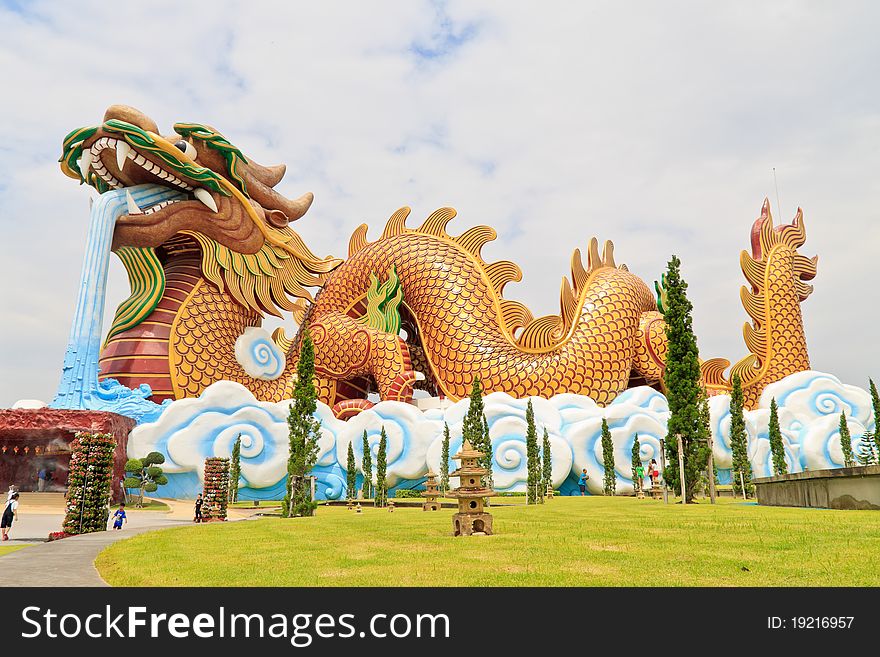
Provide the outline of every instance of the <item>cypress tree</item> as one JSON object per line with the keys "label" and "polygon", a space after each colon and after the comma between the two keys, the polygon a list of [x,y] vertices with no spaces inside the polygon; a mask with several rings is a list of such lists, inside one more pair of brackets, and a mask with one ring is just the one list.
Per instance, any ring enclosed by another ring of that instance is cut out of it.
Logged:
{"label": "cypress tree", "polygon": [[847,424],[845,412],[841,412],[840,416],[839,429],[841,447],[844,459],[844,467],[853,467],[855,464],[852,448],[851,437]]}
{"label": "cypress tree", "polygon": [[367,436],[367,431],[364,430],[362,438],[362,470],[364,477],[362,488],[362,496],[364,500],[372,498],[372,455]]}
{"label": "cypress tree", "polygon": [[536,450],[537,454],[536,459],[536,499],[539,504],[543,504],[545,501],[546,492],[544,487],[543,478],[543,462],[541,454],[541,446],[536,439]]}
{"label": "cypress tree", "polygon": [[699,412],[699,438],[700,444],[705,446],[706,461],[703,473],[703,477],[705,484],[703,487],[704,494],[708,494],[709,486],[709,477],[713,478],[717,487],[717,467],[713,462],[711,474],[708,467],[709,453],[709,448],[711,437],[711,414],[707,395],[702,387],[700,391]]}
{"label": "cypress tree", "polygon": [[872,379],[869,379],[869,385],[872,401],[874,425],[873,438],[879,455],[880,453],[880,396]]}
{"label": "cypress tree", "polygon": [[[755,488],[751,482],[752,476],[751,465],[748,458],[748,442],[744,414],[744,402],[740,375],[735,373],[732,379],[733,388],[731,393],[730,410],[731,419],[730,424],[730,435],[732,455],[732,474],[734,493],[746,496],[753,494]],[[744,482],[745,491],[741,490]]]}
{"label": "cypress tree", "polygon": [[387,497],[386,471],[387,461],[387,436],[383,425],[380,434],[379,448],[378,448],[376,469],[377,475],[377,480],[375,494],[374,505],[378,507],[386,507]]}
{"label": "cypress tree", "polygon": [[769,424],[769,438],[773,467],[775,475],[783,475],[788,473],[787,464],[785,458],[784,447],[778,417],[778,408],[774,397],[771,401],[771,410]]}
{"label": "cypress tree", "polygon": [[483,437],[483,423],[484,407],[482,397],[482,391],[479,377],[475,377],[472,382],[472,387],[469,399],[469,405],[467,413],[464,418],[462,431],[463,435],[463,439],[469,441],[472,447],[478,449],[482,449]]}
{"label": "cypress tree", "polygon": [[664,383],[670,410],[665,443],[668,463],[663,475],[665,480],[671,484],[677,493],[681,494],[681,483],[679,479],[677,435],[682,437],[684,467],[688,502],[692,501],[697,484],[706,465],[708,456],[707,445],[701,441],[700,402],[702,393],[697,345],[692,326],[692,305],[686,296],[687,284],[680,275],[680,259],[674,254],[669,262],[664,281],[665,302],[663,308],[668,346],[666,367],[664,371]]}
{"label": "cypress tree", "polygon": [[311,485],[307,476],[317,460],[320,422],[313,417],[317,407],[317,393],[314,382],[314,347],[307,329],[303,334],[297,372],[297,378],[294,388],[294,402],[290,405],[288,418],[289,436],[289,452],[287,490],[282,505],[282,515],[287,517],[312,516],[317,505],[311,497]]}
{"label": "cypress tree", "polygon": [[641,446],[637,432],[634,438],[631,454],[631,464],[632,480],[634,488],[637,491],[641,489],[643,484],[643,477],[639,476],[638,472],[638,468],[642,467],[642,464],[640,450]]}
{"label": "cypress tree", "polygon": [[449,480],[450,438],[450,434],[448,424],[444,423],[444,434],[441,452],[440,479],[440,489],[444,495],[448,492],[450,484]]}
{"label": "cypress tree", "polygon": [[[488,488],[494,488],[494,481],[492,469],[493,467],[493,449],[491,441],[488,422],[484,413],[482,418],[483,438],[482,437],[481,451],[485,452],[481,460],[481,465],[489,471],[485,477]],[[486,498],[485,503],[489,505],[489,498]]]}
{"label": "cypress tree", "polygon": [[872,435],[867,432],[860,437],[859,448],[858,461],[861,465],[865,466],[877,464],[878,460],[877,450]]}
{"label": "cypress tree", "polygon": [[233,445],[232,454],[230,463],[229,480],[229,490],[228,499],[229,503],[236,503],[238,496],[239,481],[241,476],[240,453],[241,439],[241,434],[239,433]]}
{"label": "cypress tree", "polygon": [[612,496],[615,494],[616,484],[616,478],[613,442],[606,418],[603,418],[602,423],[601,438],[601,442],[604,472],[603,481],[604,494]]}
{"label": "cypress tree", "polygon": [[526,414],[526,422],[527,426],[526,439],[527,465],[527,504],[537,504],[537,489],[539,476],[538,465],[538,456],[537,435],[534,417],[534,413],[531,399],[529,399]]}
{"label": "cypress tree", "polygon": [[347,484],[346,495],[347,499],[352,500],[357,497],[356,482],[356,462],[353,448],[353,444],[349,441],[347,453],[347,464],[346,468],[347,480]]}
{"label": "cypress tree", "polygon": [[484,407],[482,397],[482,391],[479,377],[475,377],[472,382],[472,387],[469,399],[469,406],[463,422],[462,432],[463,442],[468,441],[473,448],[484,453],[484,457],[480,458],[480,465],[484,467],[486,449],[484,443],[484,429],[483,425],[484,413]]}
{"label": "cypress tree", "polygon": [[552,486],[552,460],[551,449],[548,431],[545,426],[543,436],[542,452],[543,476],[543,480],[542,487],[545,492],[548,488],[548,486]]}

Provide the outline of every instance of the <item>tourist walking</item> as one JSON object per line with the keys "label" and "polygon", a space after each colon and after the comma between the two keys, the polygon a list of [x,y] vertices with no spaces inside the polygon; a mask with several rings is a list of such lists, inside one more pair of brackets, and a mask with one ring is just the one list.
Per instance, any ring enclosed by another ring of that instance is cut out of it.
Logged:
{"label": "tourist walking", "polygon": [[194,522],[198,523],[202,523],[202,513],[203,499],[202,494],[198,494],[195,503],[195,513]]}
{"label": "tourist walking", "polygon": [[122,530],[123,524],[127,522],[127,516],[125,510],[125,503],[120,503],[119,507],[113,515],[114,522],[113,523],[113,530]]}
{"label": "tourist walking", "polygon": [[586,469],[583,470],[579,477],[578,484],[580,491],[581,496],[584,496],[586,492],[586,487],[589,476]]}
{"label": "tourist walking", "polygon": [[636,491],[643,490],[644,468],[640,461],[635,470],[636,480],[637,482],[636,487]]}
{"label": "tourist walking", "polygon": [[37,473],[38,485],[38,492],[43,492],[45,491],[48,474],[45,467],[41,467]]}
{"label": "tourist walking", "polygon": [[652,488],[656,477],[657,479],[659,474],[658,469],[658,465],[655,459],[652,458],[650,463],[648,467],[648,474]]}
{"label": "tourist walking", "polygon": [[8,532],[12,525],[14,519],[17,519],[17,513],[19,494],[20,493],[14,492],[6,505],[2,515],[2,520],[0,520],[0,531],[2,531],[2,541],[5,541],[9,540]]}
{"label": "tourist walking", "polygon": [[6,501],[7,505],[12,498],[14,494],[18,492],[18,487],[11,483],[8,489]]}

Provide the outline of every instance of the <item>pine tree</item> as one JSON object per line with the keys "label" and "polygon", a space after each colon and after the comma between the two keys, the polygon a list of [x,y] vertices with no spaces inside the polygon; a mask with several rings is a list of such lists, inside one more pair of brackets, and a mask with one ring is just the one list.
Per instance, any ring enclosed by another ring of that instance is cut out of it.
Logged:
{"label": "pine tree", "polygon": [[687,284],[681,277],[679,257],[673,255],[669,262],[664,281],[665,302],[663,308],[668,346],[666,367],[664,373],[664,383],[670,410],[665,445],[669,464],[663,474],[665,480],[671,484],[677,493],[681,494],[681,483],[679,479],[677,435],[682,439],[687,498],[686,502],[691,502],[698,482],[706,466],[708,455],[707,445],[701,441],[700,402],[702,393],[697,345],[692,326],[692,305],[686,296]]}
{"label": "pine tree", "polygon": [[543,475],[542,489],[545,491],[552,485],[552,462],[551,447],[547,428],[545,426],[543,436],[542,453]]}
{"label": "pine tree", "polygon": [[538,502],[537,497],[537,489],[539,476],[538,465],[538,455],[537,436],[532,401],[529,399],[526,412],[526,422],[527,426],[526,437],[527,467],[527,504],[535,504]]}
{"label": "pine tree", "polygon": [[362,489],[362,496],[364,500],[372,498],[372,452],[368,440],[367,431],[363,431],[362,442],[363,446],[362,451],[362,470],[364,477]]}
{"label": "pine tree", "polygon": [[320,422],[314,418],[317,407],[317,392],[314,381],[315,377],[314,364],[315,355],[313,342],[307,330],[303,332],[300,355],[297,368],[297,378],[294,388],[294,403],[289,408],[288,422],[290,442],[290,452],[288,466],[287,494],[282,505],[283,514],[288,517],[307,516],[313,515],[316,504],[311,495],[311,486],[308,476],[317,459]]}
{"label": "pine tree", "polygon": [[778,417],[778,407],[774,397],[771,401],[771,410],[769,424],[769,440],[771,452],[773,468],[775,475],[783,475],[788,473],[787,464],[785,458],[784,447]]}
{"label": "pine tree", "polygon": [[240,454],[241,440],[241,434],[239,433],[233,446],[230,464],[229,479],[229,490],[228,499],[229,503],[236,503],[238,496],[239,481],[241,476]]}
{"label": "pine tree", "polygon": [[841,412],[840,416],[839,431],[841,447],[844,460],[844,467],[849,468],[855,466],[855,461],[852,449],[851,436],[848,427],[845,412]]}
{"label": "pine tree", "polygon": [[356,476],[356,462],[353,448],[353,444],[349,441],[347,453],[347,464],[346,468],[347,480],[346,495],[347,499],[352,500],[357,497]]}
{"label": "pine tree", "polygon": [[320,422],[314,418],[317,407],[317,393],[314,381],[314,346],[307,329],[303,334],[297,372],[297,378],[294,388],[294,403],[289,406],[288,424],[289,430],[289,452],[287,490],[282,505],[282,516],[287,517],[313,516],[316,504],[311,495],[311,485],[307,475],[316,463],[318,451],[318,441],[320,437]]}
{"label": "pine tree", "polygon": [[124,467],[126,476],[123,483],[126,489],[140,489],[140,496],[136,506],[141,507],[143,506],[145,492],[155,492],[158,486],[167,484],[168,480],[159,466],[165,462],[164,455],[158,452],[151,452],[141,459],[128,459]]}
{"label": "pine tree", "polygon": [[879,455],[880,453],[880,396],[872,379],[869,379],[869,385],[872,402],[874,425],[873,438]]}
{"label": "pine tree", "polygon": [[603,485],[604,495],[614,496],[616,489],[616,478],[614,452],[614,447],[610,431],[606,419],[603,418],[602,423],[601,438],[601,442],[604,472],[603,481]]}
{"label": "pine tree", "polygon": [[638,469],[642,467],[641,452],[640,453],[641,447],[638,434],[635,434],[631,454],[631,469],[633,486],[636,492],[641,489],[643,485],[643,477],[639,476]]}
{"label": "pine tree", "polygon": [[878,463],[878,455],[875,443],[872,435],[868,432],[865,432],[862,436],[859,442],[859,447],[858,462],[863,466],[874,465]]}
{"label": "pine tree", "polygon": [[[732,455],[732,474],[734,493],[746,496],[753,494],[754,486],[751,481],[752,477],[751,465],[748,456],[748,442],[744,414],[744,402],[741,384],[741,379],[738,373],[734,373],[732,380],[733,389],[731,393],[730,410],[731,419],[730,424],[730,436]],[[746,487],[743,492],[743,483]]]}
{"label": "pine tree", "polygon": [[443,495],[447,493],[450,485],[449,476],[450,444],[450,434],[448,424],[444,423],[444,434],[441,452],[440,479],[440,489]]}
{"label": "pine tree", "polygon": [[376,469],[377,475],[377,480],[375,494],[374,505],[378,507],[386,507],[387,499],[386,469],[387,465],[387,436],[383,425],[380,434],[379,448],[378,448]]}

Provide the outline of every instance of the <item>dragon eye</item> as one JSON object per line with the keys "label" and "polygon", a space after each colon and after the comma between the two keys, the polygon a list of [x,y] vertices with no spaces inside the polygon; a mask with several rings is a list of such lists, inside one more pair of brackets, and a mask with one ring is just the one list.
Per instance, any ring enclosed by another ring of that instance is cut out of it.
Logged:
{"label": "dragon eye", "polygon": [[179,140],[173,145],[181,151],[191,159],[195,159],[197,155],[197,152],[195,148],[190,142],[183,140]]}

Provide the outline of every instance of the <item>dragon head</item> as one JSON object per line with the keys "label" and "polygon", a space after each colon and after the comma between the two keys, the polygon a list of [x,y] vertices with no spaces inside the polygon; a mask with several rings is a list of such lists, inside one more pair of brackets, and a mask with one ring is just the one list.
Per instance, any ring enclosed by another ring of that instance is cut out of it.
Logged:
{"label": "dragon head", "polygon": [[342,262],[337,259],[315,257],[288,224],[304,215],[314,199],[311,192],[290,200],[273,189],[284,176],[285,166],[264,167],[251,160],[213,128],[197,123],[175,123],[173,135],[160,136],[156,123],[136,108],[115,104],[107,109],[102,125],[77,129],[65,137],[60,162],[63,173],[102,192],[148,183],[166,186],[186,193],[186,198],[140,208],[129,194],[127,213],[116,220],[112,247],[115,252],[153,249],[159,259],[167,255],[170,242],[187,241],[201,249],[203,274],[221,289],[226,288],[239,302],[261,314],[265,312],[278,315],[278,308],[295,310],[287,295],[309,300],[311,296],[303,287],[322,285],[328,274]]}

